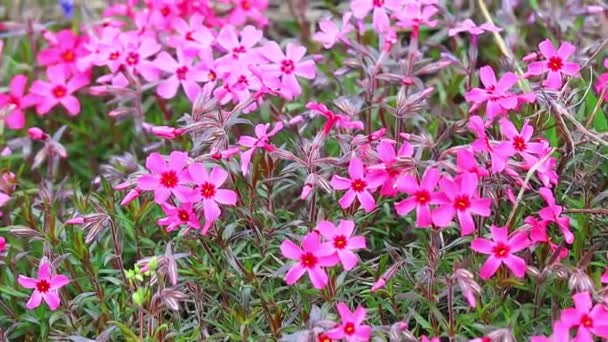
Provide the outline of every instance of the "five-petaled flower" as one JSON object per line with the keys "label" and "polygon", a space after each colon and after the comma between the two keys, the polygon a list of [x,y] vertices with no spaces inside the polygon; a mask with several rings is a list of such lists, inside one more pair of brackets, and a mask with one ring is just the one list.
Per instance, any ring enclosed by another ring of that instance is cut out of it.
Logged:
{"label": "five-petaled flower", "polygon": [[187,153],[178,151],[172,151],[167,162],[163,156],[156,152],[149,155],[146,160],[146,168],[153,173],[143,175],[138,178],[138,185],[139,189],[154,192],[154,199],[156,203],[161,204],[165,202],[172,193],[182,202],[190,202],[195,192],[189,187],[185,185],[190,181],[185,169],[188,163],[188,157]]}
{"label": "five-petaled flower", "polygon": [[363,306],[359,305],[354,312],[351,312],[348,306],[342,302],[337,303],[337,310],[340,316],[341,322],[338,326],[326,333],[328,337],[335,339],[344,339],[349,342],[358,342],[369,341],[372,333],[372,327],[363,324],[366,318],[366,311]]}
{"label": "five-petaled flower", "polygon": [[323,247],[333,251],[338,257],[345,270],[350,270],[354,268],[358,261],[358,256],[352,251],[354,250],[366,248],[366,239],[362,236],[352,236],[355,226],[354,222],[351,220],[341,220],[337,227],[332,223],[328,221],[322,221],[317,224],[315,228],[327,241]]}
{"label": "five-petaled flower", "polygon": [[325,245],[320,242],[320,235],[316,232],[310,232],[302,239],[302,249],[290,240],[286,240],[281,244],[280,249],[283,256],[296,261],[285,275],[285,280],[288,285],[292,285],[296,282],[307,272],[313,286],[318,289],[324,288],[328,282],[328,276],[324,268],[335,266],[339,261],[334,250]]}
{"label": "five-petaled flower", "polygon": [[440,176],[439,171],[435,168],[428,167],[425,171],[420,182],[413,175],[406,175],[400,178],[397,182],[397,188],[399,191],[410,195],[409,197],[396,203],[395,208],[397,212],[400,216],[404,216],[414,209],[416,209],[416,227],[429,227],[432,223],[430,204],[437,204],[438,194],[434,191]]}
{"label": "five-petaled flower", "polygon": [[508,228],[493,226],[490,228],[492,240],[477,238],[472,241],[471,247],[475,252],[490,255],[481,268],[480,273],[481,277],[486,280],[493,276],[501,265],[504,264],[511,270],[516,277],[521,278],[525,275],[527,269],[525,260],[514,254],[530,246],[530,242],[528,238],[528,234],[524,232],[516,232],[509,239],[508,234]]}
{"label": "five-petaled flower", "polygon": [[556,52],[552,42],[548,38],[539,44],[539,50],[546,60],[542,61],[533,62],[529,64],[527,74],[533,76],[549,73],[543,84],[550,89],[559,89],[562,85],[562,74],[569,76],[574,76],[580,71],[580,66],[576,63],[566,61],[576,50],[575,46],[567,42],[562,43],[558,50]]}
{"label": "five-petaled flower", "polygon": [[47,303],[50,309],[54,311],[60,306],[60,299],[58,290],[68,284],[70,281],[68,277],[64,275],[53,275],[52,273],[51,264],[45,261],[42,261],[38,269],[37,277],[35,278],[19,275],[18,282],[22,287],[29,289],[35,289],[26,305],[26,308],[32,310],[39,306],[43,300]]}
{"label": "five-petaled flower", "polygon": [[574,308],[569,308],[562,310],[560,320],[568,329],[577,328],[577,333],[574,341],[579,342],[594,342],[594,335],[608,340],[608,311],[603,304],[597,304],[594,306],[590,292],[581,292],[573,295]]}
{"label": "five-petaled flower", "polygon": [[342,208],[345,209],[351,206],[356,197],[360,202],[366,213],[372,212],[376,205],[375,199],[371,193],[379,187],[383,181],[383,179],[371,177],[366,173],[363,163],[359,158],[353,157],[350,162],[348,169],[350,179],[335,175],[331,178],[331,186],[337,190],[347,190],[344,195],[340,198],[339,203]]}

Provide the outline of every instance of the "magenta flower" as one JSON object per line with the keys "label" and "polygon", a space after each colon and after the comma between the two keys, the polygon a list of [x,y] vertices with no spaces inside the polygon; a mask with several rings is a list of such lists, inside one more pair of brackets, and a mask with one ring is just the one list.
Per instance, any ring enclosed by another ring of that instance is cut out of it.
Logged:
{"label": "magenta flower", "polygon": [[154,62],[149,59],[161,50],[161,45],[153,38],[149,36],[140,36],[135,32],[127,32],[120,35],[119,38],[124,48],[124,52],[119,55],[119,59],[116,61],[120,62],[120,66],[125,68],[133,76],[141,75],[148,82],[156,81],[158,79],[159,71],[158,67]]}
{"label": "magenta flower", "polygon": [[401,177],[405,171],[404,167],[400,167],[396,164],[399,158],[404,158],[411,157],[414,153],[412,146],[405,141],[400,148],[398,154],[395,150],[394,142],[387,140],[382,140],[377,146],[378,157],[382,163],[368,167],[369,178],[378,179],[373,182],[380,182],[382,185],[380,193],[383,196],[391,197],[396,195],[398,191],[397,190],[396,183]]}
{"label": "magenta flower", "polygon": [[480,178],[488,176],[489,174],[488,170],[483,167],[479,165],[474,153],[468,148],[461,148],[456,153],[456,164],[458,173],[463,173],[468,172],[476,174]]}
{"label": "magenta flower", "polygon": [[608,338],[608,312],[602,304],[593,305],[592,298],[589,292],[583,292],[572,295],[575,307],[562,310],[560,320],[566,327],[570,329],[574,328],[578,330],[574,341],[579,342],[594,342],[594,335],[605,339]]}
{"label": "magenta flower", "polygon": [[35,105],[37,99],[31,95],[25,95],[25,90],[27,83],[27,77],[24,75],[15,75],[11,80],[8,93],[0,94],[0,108],[4,108],[12,105],[12,110],[8,113],[4,119],[6,124],[9,128],[14,130],[21,129],[25,126],[25,116],[24,111],[25,109]]}
{"label": "magenta flower", "polygon": [[370,326],[362,324],[366,317],[366,311],[363,306],[359,305],[355,311],[351,312],[347,305],[340,301],[337,305],[337,310],[341,319],[341,323],[336,327],[328,332],[326,335],[333,339],[344,339],[349,342],[356,342],[369,341],[372,333],[372,329]]}
{"label": "magenta flower", "polygon": [[197,192],[193,202],[203,201],[203,210],[205,219],[205,223],[202,229],[201,233],[205,235],[213,222],[219,218],[221,214],[218,204],[229,205],[234,206],[237,201],[237,195],[235,191],[220,188],[224,183],[228,176],[228,172],[215,165],[209,174],[206,167],[199,163],[193,163],[188,168],[188,172],[192,180],[196,185],[195,189]]}
{"label": "magenta flower", "polygon": [[324,288],[328,282],[328,276],[323,267],[333,267],[338,263],[338,259],[334,253],[334,251],[321,243],[319,234],[315,232],[310,232],[303,237],[302,244],[302,248],[298,247],[296,244],[289,240],[284,240],[280,247],[281,252],[284,257],[297,261],[288,271],[284,279],[288,285],[292,285],[296,282],[307,272],[314,287],[318,289]]}
{"label": "magenta flower", "polygon": [[398,25],[402,27],[411,28],[412,30],[412,35],[417,36],[421,26],[435,27],[437,24],[437,20],[432,18],[439,10],[434,5],[426,3],[432,3],[435,1],[415,1],[406,3],[405,9],[395,14],[399,20]]}
{"label": "magenta flower", "polygon": [[260,124],[256,125],[255,130],[256,137],[246,136],[240,136],[239,145],[249,148],[249,149],[241,154],[241,170],[244,176],[247,175],[252,156],[256,149],[262,148],[269,152],[274,150],[274,146],[270,144],[269,140],[283,128],[283,123],[278,122],[273,129],[269,132],[270,124]]}
{"label": "magenta flower", "polygon": [[70,281],[68,277],[64,275],[57,275],[53,276],[51,272],[51,264],[43,261],[39,266],[38,271],[37,278],[32,278],[21,275],[18,276],[18,283],[23,287],[29,289],[35,289],[25,307],[30,310],[37,308],[41,303],[43,299],[52,311],[56,310],[60,304],[60,298],[58,292],[58,290],[68,284]]}
{"label": "magenta flower", "polygon": [[553,44],[548,38],[539,44],[540,51],[546,60],[537,62],[533,62],[529,64],[527,74],[534,76],[549,73],[543,85],[552,89],[559,89],[562,85],[562,74],[569,76],[574,76],[579,72],[580,67],[577,63],[571,62],[567,62],[567,60],[576,50],[575,46],[567,42],[562,43],[557,52],[553,45]]}
{"label": "magenta flower", "polygon": [[251,20],[259,26],[265,26],[268,24],[268,20],[264,14],[268,6],[268,0],[232,0],[234,6],[228,17],[230,23],[236,26],[240,26]]}
{"label": "magenta flower", "polygon": [[362,236],[351,236],[355,227],[353,220],[341,220],[337,227],[332,223],[328,221],[322,221],[317,224],[315,228],[328,242],[324,244],[324,249],[328,249],[337,255],[345,270],[350,270],[354,268],[358,262],[359,259],[353,250],[362,249],[366,248],[366,239]]}
{"label": "magenta flower", "polygon": [[174,194],[180,202],[190,202],[193,197],[194,193],[192,189],[186,186],[188,182],[189,178],[185,168],[188,162],[188,155],[184,152],[175,151],[170,154],[168,162],[162,156],[156,152],[149,155],[146,160],[146,168],[153,173],[143,175],[138,178],[138,186],[141,190],[154,191],[154,201],[159,204],[165,203],[171,194]]}
{"label": "magenta flower", "polygon": [[508,239],[508,228],[493,226],[490,228],[492,240],[477,238],[472,241],[470,248],[479,253],[488,254],[488,258],[481,268],[480,273],[482,279],[487,280],[495,274],[501,264],[505,264],[513,273],[516,277],[521,278],[525,275],[527,267],[525,260],[513,254],[526,248],[530,245],[526,232],[518,232]]}
{"label": "magenta flower", "polygon": [[200,229],[200,225],[198,217],[192,203],[183,203],[178,207],[176,207],[167,203],[163,203],[161,206],[163,210],[167,217],[162,218],[158,219],[157,223],[162,226],[166,226],[165,230],[169,232],[173,231],[178,228],[182,225],[185,225],[189,228],[196,229]]}
{"label": "magenta flower", "polygon": [[[598,96],[604,92],[604,100],[608,101],[608,72],[603,72],[605,73],[600,74],[594,86],[595,90],[598,95]],[[604,59],[603,64],[604,68],[608,69],[608,58]]]}
{"label": "magenta flower", "polygon": [[489,119],[499,116],[503,116],[507,114],[509,110],[515,109],[518,103],[517,96],[509,91],[518,81],[518,77],[513,73],[507,71],[497,82],[494,70],[489,66],[483,66],[479,71],[481,81],[485,89],[477,88],[473,88],[465,94],[466,101],[474,103],[470,111],[476,110],[481,104],[486,103],[486,112]]}
{"label": "magenta flower", "polygon": [[539,211],[539,216],[545,221],[550,222],[554,222],[559,228],[564,236],[565,241],[569,244],[572,244],[574,240],[574,236],[570,229],[570,221],[569,217],[565,216],[561,216],[563,210],[562,206],[556,205],[555,198],[551,189],[544,187],[539,190],[539,193],[543,198],[547,204],[547,206]]}
{"label": "magenta flower", "polygon": [[348,129],[357,129],[361,130],[365,127],[361,121],[352,121],[351,117],[346,115],[336,114],[332,111],[327,108],[324,104],[313,102],[309,102],[306,106],[306,108],[312,111],[317,112],[326,117],[327,120],[322,130],[323,134],[327,135],[331,130],[334,126],[343,128]]}
{"label": "magenta flower", "polygon": [[508,159],[513,154],[509,154],[512,150],[505,144],[497,144],[496,142],[489,139],[486,133],[486,128],[482,119],[478,116],[471,116],[467,125],[470,131],[474,133],[477,138],[471,145],[475,152],[486,152],[490,155],[491,161],[491,171],[494,173],[498,173],[505,169]]}
{"label": "magenta flower", "polygon": [[453,180],[445,176],[438,182],[443,195],[437,196],[436,203],[441,205],[433,211],[432,215],[434,224],[440,227],[447,227],[456,215],[460,225],[461,235],[465,236],[471,234],[475,229],[475,225],[472,215],[474,214],[485,217],[491,216],[491,200],[486,198],[479,198],[478,191],[478,184],[479,180],[476,174],[470,173],[464,173],[459,175]]}
{"label": "magenta flower", "polygon": [[157,94],[163,98],[170,99],[175,96],[180,85],[181,85],[186,95],[191,102],[195,101],[200,91],[200,87],[197,82],[202,82],[207,81],[208,75],[200,71],[199,67],[193,64],[193,58],[185,55],[183,49],[177,48],[177,60],[163,50],[157,57],[155,63],[160,69],[172,75],[168,78],[161,82],[157,88]]}
{"label": "magenta flower", "polygon": [[553,324],[553,334],[549,337],[539,336],[535,336],[531,338],[531,342],[569,342],[570,340],[569,328],[560,321],[555,321]]}
{"label": "magenta flower", "polygon": [[308,79],[314,79],[316,75],[316,68],[313,59],[302,60],[306,52],[306,48],[297,44],[289,43],[286,48],[285,55],[276,42],[270,41],[260,50],[263,56],[274,64],[265,65],[261,66],[262,71],[266,72],[269,77],[279,77],[281,81],[280,92],[285,95],[287,99],[291,99],[300,95],[302,91],[296,76]]}
{"label": "magenta flower", "polygon": [[36,110],[39,115],[45,115],[56,105],[61,104],[67,110],[70,115],[74,116],[80,114],[80,101],[72,94],[89,83],[88,77],[82,74],[77,74],[69,79],[63,69],[57,66],[52,66],[47,69],[47,76],[48,82],[39,80],[34,81],[30,90],[31,94],[36,97],[37,101]]}
{"label": "magenta flower", "polygon": [[456,24],[454,28],[448,30],[449,36],[454,36],[462,32],[467,32],[472,35],[477,36],[482,34],[485,32],[499,32],[503,30],[490,23],[484,23],[480,25],[476,25],[471,19],[465,19],[465,20]]}
{"label": "magenta flower", "polygon": [[499,148],[505,155],[512,156],[516,154],[522,157],[527,163],[533,165],[539,159],[531,155],[533,154],[540,156],[545,155],[545,150],[544,145],[540,142],[529,142],[534,132],[533,128],[529,125],[528,120],[525,121],[519,133],[513,124],[507,117],[500,120],[501,133],[509,140],[501,143]]}
{"label": "magenta flower", "polygon": [[440,173],[437,169],[429,167],[425,171],[420,182],[414,176],[406,175],[400,178],[396,183],[398,190],[411,196],[396,203],[395,208],[397,212],[400,216],[405,216],[415,208],[416,210],[416,227],[429,227],[432,223],[432,219],[430,205],[438,203],[439,195],[434,190],[440,177]]}
{"label": "magenta flower", "polygon": [[350,20],[352,16],[352,12],[348,12],[343,15],[342,20],[342,24],[340,28],[331,18],[326,18],[322,19],[319,23],[319,27],[320,31],[315,33],[313,37],[314,40],[322,44],[325,49],[329,49],[333,47],[337,43],[335,42],[346,40],[347,34],[351,32],[354,28],[352,24],[350,24]]}
{"label": "magenta flower", "polygon": [[425,335],[423,335],[421,339],[421,342],[441,342],[441,339],[438,337],[434,337],[430,338]]}
{"label": "magenta flower", "polygon": [[85,37],[76,35],[71,29],[65,29],[55,33],[49,30],[45,35],[45,37],[49,43],[49,46],[38,53],[37,59],[40,64],[46,66],[58,66],[64,74],[70,74],[72,75],[80,73],[77,63],[80,58],[87,53],[83,43],[87,42]]}
{"label": "magenta flower", "polygon": [[373,16],[372,23],[374,29],[380,32],[385,32],[390,26],[389,16],[386,9],[393,11],[400,11],[403,0],[353,0],[351,3],[351,7],[354,17],[358,19],[363,19],[368,15],[370,11],[373,11]]}
{"label": "magenta flower", "polygon": [[375,179],[366,175],[363,163],[360,159],[353,157],[350,162],[348,170],[351,179],[335,175],[331,178],[331,186],[336,190],[347,190],[346,192],[339,201],[340,206],[345,209],[351,206],[356,197],[366,212],[367,213],[371,212],[376,206],[375,200],[371,193],[375,191],[377,187],[381,185],[381,179]]}

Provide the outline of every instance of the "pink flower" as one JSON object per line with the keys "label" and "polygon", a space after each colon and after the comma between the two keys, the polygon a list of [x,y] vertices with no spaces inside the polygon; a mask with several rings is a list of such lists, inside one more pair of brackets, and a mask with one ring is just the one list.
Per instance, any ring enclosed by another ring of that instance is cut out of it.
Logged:
{"label": "pink flower", "polygon": [[404,158],[411,157],[414,151],[411,145],[406,142],[401,146],[397,154],[395,150],[394,142],[387,140],[382,140],[377,146],[378,157],[382,163],[368,167],[370,178],[374,178],[382,184],[380,195],[389,197],[397,195],[396,183],[401,177],[405,171],[404,167],[399,167],[397,164],[399,158]]}
{"label": "pink flower", "polygon": [[508,118],[504,118],[500,120],[501,133],[509,140],[500,144],[499,148],[504,155],[512,156],[516,154],[522,157],[529,165],[534,165],[538,159],[538,158],[531,155],[534,154],[538,156],[545,155],[545,149],[542,143],[538,142],[529,142],[535,130],[529,125],[528,120],[525,120],[520,132],[518,132],[513,123]]}
{"label": "pink flower", "polygon": [[470,19],[465,19],[465,20],[456,24],[456,26],[448,31],[449,36],[454,36],[462,32],[467,32],[472,35],[477,36],[482,34],[485,32],[499,32],[503,30],[490,23],[484,23],[478,26]]}
{"label": "pink flower", "polygon": [[327,118],[327,120],[322,130],[323,134],[327,135],[331,130],[334,126],[343,128],[348,129],[357,129],[361,130],[365,127],[361,121],[352,121],[351,117],[344,115],[336,114],[332,111],[327,108],[324,104],[313,102],[309,102],[306,106],[306,108],[312,111],[319,113]]}
{"label": "pink flower", "polygon": [[189,178],[185,168],[188,162],[188,156],[186,152],[175,151],[170,154],[168,162],[162,156],[156,152],[149,155],[146,160],[146,168],[153,173],[144,175],[138,178],[138,186],[141,190],[154,191],[154,199],[156,203],[161,204],[167,201],[170,195],[173,194],[182,202],[190,202],[194,194],[193,190],[185,185],[188,183]]}
{"label": "pink flower", "polygon": [[441,342],[441,339],[439,337],[435,337],[429,338],[425,335],[424,334],[421,338],[421,342]]}
{"label": "pink flower", "polygon": [[24,110],[36,104],[36,98],[31,95],[25,95],[25,88],[27,84],[27,76],[19,74],[21,75],[15,75],[11,80],[9,90],[7,93],[0,94],[0,108],[12,106],[12,110],[8,113],[4,119],[8,127],[15,130],[22,129],[25,125],[25,117]]}
{"label": "pink flower", "polygon": [[433,5],[426,5],[424,1],[407,2],[404,10],[395,14],[399,20],[398,25],[402,27],[411,28],[412,30],[412,35],[417,36],[421,26],[425,25],[429,27],[435,27],[438,21],[431,18],[438,12],[438,8]]}
{"label": "pink flower", "polygon": [[203,201],[203,211],[205,219],[205,223],[202,229],[201,233],[205,235],[213,222],[220,217],[221,211],[218,204],[229,205],[234,206],[237,201],[237,195],[235,191],[220,188],[224,183],[228,176],[228,172],[215,165],[209,174],[206,167],[199,163],[193,163],[188,168],[188,172],[192,180],[196,185],[195,189],[197,192],[193,202]]}
{"label": "pink flower", "polygon": [[314,79],[316,75],[316,68],[313,59],[302,60],[306,52],[306,48],[297,44],[289,43],[286,48],[285,55],[276,42],[270,41],[260,50],[263,56],[275,64],[264,65],[260,67],[269,77],[279,77],[281,81],[280,92],[285,95],[288,99],[299,96],[302,91],[296,76],[308,79]]}
{"label": "pink flower", "polygon": [[352,251],[354,250],[366,248],[366,242],[364,236],[351,236],[355,227],[353,220],[341,220],[337,227],[332,223],[328,221],[322,221],[317,224],[315,228],[328,242],[324,244],[324,249],[330,250],[337,255],[345,270],[352,270],[356,265],[358,261],[358,256]]}
{"label": "pink flower", "polygon": [[594,342],[593,335],[603,338],[608,338],[608,312],[602,304],[593,305],[591,295],[587,292],[583,292],[572,295],[575,307],[562,310],[560,320],[568,329],[574,328],[578,330],[574,342]]}
{"label": "pink flower", "polygon": [[60,298],[58,292],[58,290],[68,284],[70,281],[68,277],[64,275],[59,275],[53,276],[51,272],[51,265],[47,262],[43,262],[39,265],[37,278],[31,278],[21,275],[18,278],[18,283],[23,287],[29,289],[35,289],[25,307],[30,310],[34,309],[39,306],[43,298],[53,312],[55,310],[60,306]]}
{"label": "pink flower", "polygon": [[322,44],[325,49],[329,49],[333,47],[338,41],[346,40],[346,37],[354,28],[352,24],[350,24],[350,20],[352,16],[352,12],[348,12],[343,15],[342,20],[342,24],[340,28],[334,21],[329,18],[322,19],[319,23],[319,27],[320,31],[315,33],[313,36],[314,40]]}
{"label": "pink flower", "polygon": [[37,100],[36,110],[38,114],[43,115],[47,114],[56,105],[61,104],[67,110],[70,115],[74,116],[80,114],[80,101],[72,94],[89,83],[88,77],[82,74],[78,74],[68,79],[66,74],[59,66],[52,66],[47,69],[47,74],[48,82],[39,80],[34,81],[31,87],[30,91],[32,95],[36,96]]}
{"label": "pink flower", "polygon": [[252,156],[257,148],[262,148],[269,152],[274,150],[274,146],[270,144],[269,140],[283,128],[283,123],[278,122],[273,129],[269,133],[270,123],[256,125],[255,130],[256,137],[246,136],[240,136],[239,145],[249,148],[249,149],[241,154],[241,170],[244,176],[247,175]]}
{"label": "pink flower", "polygon": [[443,195],[438,196],[435,202],[440,206],[433,211],[432,215],[434,224],[440,227],[446,227],[451,223],[455,215],[457,216],[462,236],[471,234],[475,229],[475,224],[473,220],[472,214],[488,217],[491,213],[491,200],[486,198],[479,198],[478,191],[478,178],[476,174],[468,173],[464,173],[459,175],[453,180],[448,177],[444,177],[438,182]]}
{"label": "pink flower", "polygon": [[149,59],[161,50],[161,45],[153,38],[149,36],[140,36],[135,33],[137,32],[127,32],[120,35],[119,39],[124,47],[124,52],[119,55],[118,61],[120,66],[125,68],[133,76],[141,75],[148,82],[157,81],[159,72],[158,66]]}
{"label": "pink flower", "polygon": [[531,342],[569,342],[570,340],[569,328],[560,321],[555,321],[553,324],[553,333],[551,337],[535,336],[531,338]]}
{"label": "pink flower", "polygon": [[263,15],[268,6],[268,0],[232,0],[234,6],[228,17],[230,23],[236,26],[240,26],[244,24],[249,20],[251,20],[259,26],[266,26],[268,23],[268,19]]}
{"label": "pink flower", "polygon": [[387,10],[397,11],[401,9],[402,0],[353,0],[351,3],[351,7],[354,17],[358,19],[363,19],[368,15],[370,11],[373,11],[373,28],[380,32],[386,31],[390,26],[390,22]]}
{"label": "pink flower", "polygon": [[331,178],[331,186],[336,190],[347,190],[346,192],[339,201],[340,206],[345,209],[351,206],[356,197],[363,207],[366,213],[372,212],[376,205],[375,200],[371,193],[382,183],[379,179],[374,179],[366,174],[363,163],[360,159],[353,157],[350,162],[348,170],[351,179],[335,175]]}
{"label": "pink flower", "polygon": [[563,208],[560,206],[556,205],[555,198],[551,189],[543,187],[539,191],[539,193],[543,198],[547,204],[547,206],[539,211],[539,216],[544,220],[548,222],[553,222],[558,225],[559,228],[564,236],[565,241],[569,244],[572,244],[574,240],[574,234],[569,230],[570,224],[569,217],[565,216],[561,216]]}
{"label": "pink flower", "polygon": [[456,160],[457,172],[460,173],[468,172],[476,174],[480,178],[488,176],[489,174],[488,170],[479,165],[476,158],[474,153],[468,148],[459,149],[456,153]]}
{"label": "pink flower", "polygon": [[437,169],[429,167],[425,171],[420,182],[414,177],[410,175],[406,175],[400,178],[396,183],[398,190],[409,195],[409,197],[395,204],[395,209],[400,216],[405,216],[415,208],[416,210],[416,227],[429,227],[432,223],[432,219],[430,205],[438,203],[439,195],[434,190],[440,177],[440,173]]}
{"label": "pink flower", "polygon": [[252,26],[245,26],[240,32],[240,40],[236,30],[232,25],[223,26],[218,34],[217,41],[220,47],[227,51],[226,55],[218,59],[218,64],[222,65],[223,69],[222,72],[229,72],[233,64],[242,62],[251,63],[255,62],[259,60],[257,49],[253,47],[262,39],[263,35],[262,31],[258,30]]}
{"label": "pink flower", "polygon": [[333,339],[344,339],[349,342],[356,342],[369,341],[372,333],[372,329],[370,326],[362,324],[366,317],[366,311],[363,306],[359,305],[355,311],[351,312],[347,305],[343,302],[339,302],[337,305],[337,310],[341,319],[341,323],[336,327],[328,332],[326,335]]}
{"label": "pink flower", "polygon": [[318,289],[322,289],[327,285],[328,279],[327,273],[325,272],[324,267],[330,267],[334,266],[338,263],[338,259],[334,253],[335,251],[320,243],[319,233],[311,232],[304,236],[302,243],[302,249],[289,240],[284,240],[280,247],[281,252],[284,257],[298,261],[289,270],[285,276],[285,280],[288,285],[292,285],[296,282],[307,272],[314,287]]}
{"label": "pink flower", "polygon": [[489,66],[484,66],[479,70],[481,82],[486,89],[477,88],[473,88],[465,94],[465,99],[469,102],[473,102],[475,105],[471,107],[471,111],[477,109],[481,104],[486,103],[486,112],[489,119],[493,119],[494,117],[506,115],[508,111],[513,109],[518,105],[517,97],[509,91],[518,81],[518,77],[514,74],[510,72],[505,73],[497,82],[494,70]]}
{"label": "pink flower", "polygon": [[204,19],[205,18],[197,14],[195,14],[190,17],[189,22],[179,17],[174,20],[172,25],[175,28],[176,34],[168,39],[168,44],[176,49],[181,48],[187,53],[192,56],[210,48],[215,38],[211,30],[203,24]]}
{"label": "pink flower", "polygon": [[559,89],[562,85],[562,74],[569,76],[574,76],[579,72],[580,67],[577,63],[571,62],[567,62],[567,60],[576,50],[575,46],[567,42],[562,43],[557,52],[555,50],[553,44],[548,38],[539,44],[540,52],[547,60],[529,63],[527,75],[540,75],[547,72],[548,76],[543,85],[552,89]]}
{"label": "pink flower", "polygon": [[526,232],[518,232],[508,239],[508,228],[493,226],[490,228],[492,240],[477,238],[472,241],[470,248],[479,253],[488,254],[488,258],[481,268],[480,273],[482,279],[487,280],[495,274],[501,264],[505,264],[513,273],[516,277],[521,278],[526,274],[526,262],[521,258],[513,254],[526,248],[530,245]]}
{"label": "pink flower", "polygon": [[46,66],[59,66],[63,73],[74,75],[80,73],[77,63],[80,58],[87,53],[83,43],[87,42],[85,37],[76,35],[71,29],[65,29],[55,33],[50,31],[49,30],[45,36],[49,42],[49,46],[38,53],[37,59],[40,64]]}
{"label": "pink flower", "polygon": [[164,203],[160,205],[167,216],[158,220],[157,223],[162,226],[166,226],[166,231],[169,232],[173,231],[182,225],[185,225],[190,228],[195,229],[200,229],[200,225],[198,217],[192,203],[183,203],[178,207],[173,206],[167,203]]}
{"label": "pink flower", "polygon": [[195,101],[200,91],[200,86],[196,83],[206,81],[208,76],[199,70],[198,66],[193,65],[193,58],[185,55],[183,49],[177,48],[177,61],[165,51],[161,52],[157,57],[155,63],[160,69],[170,74],[169,78],[161,82],[157,88],[157,94],[163,98],[168,99],[174,98],[180,85],[182,86],[186,95],[191,102]]}
{"label": "pink flower", "polygon": [[498,144],[494,141],[490,140],[485,132],[486,128],[482,119],[478,116],[471,116],[467,125],[468,129],[475,134],[477,138],[471,145],[475,152],[486,152],[490,155],[492,167],[491,169],[493,173],[498,173],[505,169],[511,150],[506,144]]}
{"label": "pink flower", "polygon": [[[558,245],[553,242],[551,238],[547,233],[547,226],[549,222],[544,220],[539,220],[533,216],[529,216],[524,219],[524,222],[532,227],[529,235],[532,242],[537,243],[544,243],[548,244],[552,252],[554,252],[558,249]],[[558,256],[558,260],[568,257],[568,248],[562,248]]]}

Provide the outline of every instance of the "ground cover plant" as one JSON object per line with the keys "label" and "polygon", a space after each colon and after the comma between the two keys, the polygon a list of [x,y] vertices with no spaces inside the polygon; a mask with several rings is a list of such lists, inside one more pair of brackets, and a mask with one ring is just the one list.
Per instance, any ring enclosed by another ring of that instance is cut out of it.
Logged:
{"label": "ground cover plant", "polygon": [[608,340],[608,105],[608,2],[567,0],[444,1],[440,0],[190,0],[44,1],[8,1],[0,6],[0,119],[0,340],[131,341],[521,341],[584,342]]}

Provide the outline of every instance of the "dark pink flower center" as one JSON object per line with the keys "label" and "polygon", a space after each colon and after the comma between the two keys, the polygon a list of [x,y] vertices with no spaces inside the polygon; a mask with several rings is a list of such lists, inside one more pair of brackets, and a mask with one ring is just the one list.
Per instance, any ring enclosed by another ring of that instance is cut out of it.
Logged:
{"label": "dark pink flower center", "polygon": [[353,190],[357,192],[361,192],[364,191],[367,185],[365,181],[361,179],[355,179],[354,181],[353,179],[351,186]]}
{"label": "dark pink flower center", "polygon": [[420,204],[426,204],[430,201],[430,197],[431,197],[428,191],[424,190],[418,190],[414,195],[415,201]]}
{"label": "dark pink flower center", "polygon": [[520,136],[515,136],[513,139],[512,143],[514,148],[518,151],[525,151],[527,147],[526,141]]}
{"label": "dark pink flower center", "polygon": [[73,62],[75,59],[75,55],[73,51],[71,50],[66,50],[62,55],[63,60],[66,62]]}
{"label": "dark pink flower center", "polygon": [[132,66],[138,64],[139,60],[139,54],[135,52],[130,52],[127,57],[126,61],[128,65]]}
{"label": "dark pink flower center", "polygon": [[176,172],[172,170],[165,172],[161,173],[160,182],[163,187],[169,188],[173,188],[177,185],[178,181],[178,177]]}
{"label": "dark pink flower center", "polygon": [[188,71],[188,67],[184,66],[182,66],[176,70],[176,75],[179,80],[182,81],[186,80],[186,76]]}
{"label": "dark pink flower center", "polygon": [[556,56],[549,58],[548,64],[548,68],[553,71],[555,72],[561,70],[563,66],[563,62],[561,58]]}
{"label": "dark pink flower center", "polygon": [[508,255],[510,250],[508,246],[503,243],[497,243],[494,248],[493,251],[495,256],[499,258],[503,258],[507,256]]}
{"label": "dark pink flower center", "polygon": [[193,33],[194,32],[190,31],[186,33],[185,38],[188,41],[194,41],[193,34]]}
{"label": "dark pink flower center", "polygon": [[237,82],[242,85],[247,86],[249,83],[247,77],[245,75],[241,75],[241,77],[240,75]]}
{"label": "dark pink flower center", "polygon": [[484,342],[492,342],[492,339],[489,337],[485,336],[483,337],[482,337],[481,341]]}
{"label": "dark pink flower center", "polygon": [[348,335],[353,335],[355,331],[355,327],[353,323],[351,322],[349,322],[345,324],[344,328],[344,332]]}
{"label": "dark pink flower center", "polygon": [[179,210],[177,216],[181,222],[187,222],[189,219],[189,213],[185,210],[181,209],[183,210]]}
{"label": "dark pink flower center", "polygon": [[233,56],[235,58],[237,58],[242,54],[246,53],[246,48],[243,46],[238,46],[232,50]]}
{"label": "dark pink flower center", "polygon": [[345,248],[347,244],[347,240],[345,236],[343,235],[338,236],[334,237],[334,247],[337,249],[343,249]]}
{"label": "dark pink flower center", "polygon": [[383,0],[373,0],[373,3],[374,7],[381,7],[383,6],[385,1]]}
{"label": "dark pink flower center", "polygon": [[317,258],[311,253],[305,253],[301,258],[301,264],[305,267],[309,268],[313,268],[317,263]]}
{"label": "dark pink flower center", "polygon": [[44,293],[48,292],[50,288],[50,284],[47,280],[43,279],[41,280],[39,280],[36,284],[36,290],[39,292]]}
{"label": "dark pink flower center", "polygon": [[11,95],[9,98],[8,103],[13,105],[17,107],[21,106],[20,105],[20,99],[16,97]]}
{"label": "dark pink flower center", "polygon": [[161,15],[165,17],[166,17],[171,13],[171,9],[167,6],[163,7],[160,11]]}
{"label": "dark pink flower center", "polygon": [[115,52],[110,53],[109,58],[109,60],[113,60],[111,61],[117,60],[120,56],[120,52],[115,51]]}
{"label": "dark pink flower center", "polygon": [[586,328],[591,328],[593,325],[593,319],[586,314],[584,314],[581,319],[580,324],[581,325]]}
{"label": "dark pink flower center", "polygon": [[461,196],[457,196],[454,200],[454,208],[461,211],[465,210],[469,208],[471,204],[470,201],[469,196],[465,195],[459,195]]}
{"label": "dark pink flower center", "polygon": [[217,76],[215,72],[212,70],[209,71],[207,76],[209,81],[213,81],[215,80]]}
{"label": "dark pink flower center", "polygon": [[285,74],[290,74],[294,71],[295,67],[294,62],[291,60],[283,60],[281,63],[281,71]]}
{"label": "dark pink flower center", "polygon": [[201,185],[200,186],[200,193],[202,197],[207,199],[212,198],[215,196],[216,190],[215,185],[211,183],[207,182]]}
{"label": "dark pink flower center", "polygon": [[67,93],[67,89],[64,86],[58,85],[54,87],[52,91],[53,95],[57,98],[61,98],[65,97]]}
{"label": "dark pink flower center", "polygon": [[241,5],[242,9],[246,10],[246,11],[251,9],[251,2],[247,0],[243,0],[242,2],[241,0]]}
{"label": "dark pink flower center", "polygon": [[324,334],[320,334],[319,336],[318,334],[318,342],[331,342],[331,340],[328,336]]}

